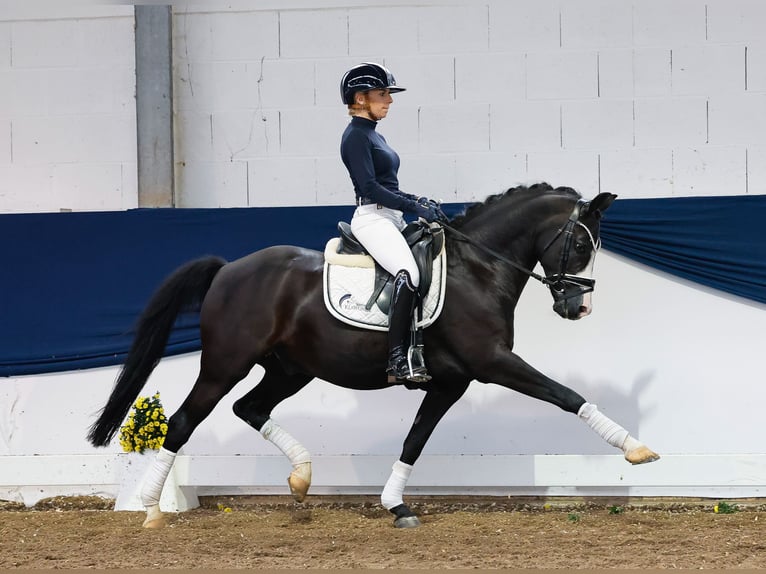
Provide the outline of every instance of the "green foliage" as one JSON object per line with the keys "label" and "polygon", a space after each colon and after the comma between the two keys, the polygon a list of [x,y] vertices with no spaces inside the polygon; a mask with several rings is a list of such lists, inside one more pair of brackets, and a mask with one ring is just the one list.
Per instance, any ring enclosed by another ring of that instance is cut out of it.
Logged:
{"label": "green foliage", "polygon": [[620,514],[624,512],[624,508],[621,506],[616,505],[612,505],[609,509],[609,514],[611,515],[615,515]]}
{"label": "green foliage", "polygon": [[581,520],[580,514],[576,513],[569,513],[568,516],[568,520],[573,523],[577,523]]}

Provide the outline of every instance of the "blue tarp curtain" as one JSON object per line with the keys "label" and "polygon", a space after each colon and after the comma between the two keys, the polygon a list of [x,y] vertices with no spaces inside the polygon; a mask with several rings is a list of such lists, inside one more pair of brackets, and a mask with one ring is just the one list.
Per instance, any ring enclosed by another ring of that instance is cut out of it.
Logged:
{"label": "blue tarp curtain", "polygon": [[[152,293],[169,273],[184,262],[210,253],[232,260],[269,245],[288,244],[320,249],[335,232],[337,220],[349,220],[354,207],[304,207],[290,208],[194,209],[140,209],[121,212],[21,214],[0,215],[0,244],[2,251],[0,282],[0,376],[26,375],[122,364],[130,344],[132,326]],[[602,227],[603,248],[659,269],[760,303],[766,303],[766,234],[762,228],[766,215],[766,196],[617,200],[607,212]],[[166,351],[167,356],[199,350],[196,315],[179,319]],[[447,213],[457,213],[464,205],[446,205]]]}

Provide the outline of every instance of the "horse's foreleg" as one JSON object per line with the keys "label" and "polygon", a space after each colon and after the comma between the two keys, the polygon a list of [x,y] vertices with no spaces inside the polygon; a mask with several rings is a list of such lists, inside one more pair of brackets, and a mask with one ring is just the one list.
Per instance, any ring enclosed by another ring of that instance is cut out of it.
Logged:
{"label": "horse's foreleg", "polygon": [[[421,524],[417,517],[403,501],[403,493],[415,463],[436,426],[448,410],[464,393],[468,386],[468,382],[451,386],[437,387],[427,392],[419,409],[414,422],[404,442],[402,453],[399,460],[394,463],[391,474],[384,487],[381,497],[381,502],[384,507],[396,516],[394,525],[399,528],[417,527]],[[433,382],[430,384],[439,385]]]}
{"label": "horse's foreleg", "polygon": [[580,395],[571,389],[549,378],[532,367],[515,354],[506,349],[498,348],[493,361],[488,361],[487,371],[478,379],[484,382],[492,382],[555,405],[568,412],[576,414],[609,444],[622,450],[626,459],[634,465],[658,460],[660,457],[639,441],[631,436],[624,428],[601,413],[595,405],[589,403]]}
{"label": "horse's foreleg", "polygon": [[584,402],[576,414],[609,444],[622,450],[626,459],[633,464],[639,464],[657,461],[661,457],[645,445],[630,435],[627,430],[600,412],[594,404]]}

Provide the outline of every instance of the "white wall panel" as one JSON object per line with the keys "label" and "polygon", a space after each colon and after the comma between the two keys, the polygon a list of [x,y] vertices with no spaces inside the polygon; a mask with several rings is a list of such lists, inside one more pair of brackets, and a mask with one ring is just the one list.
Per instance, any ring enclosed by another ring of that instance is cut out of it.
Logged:
{"label": "white wall panel", "polygon": [[353,185],[347,171],[341,162],[339,162],[336,154],[320,157],[318,157],[315,162],[316,170],[316,192],[317,202],[321,205],[348,205],[354,201],[354,194]]}
{"label": "white wall panel", "polygon": [[406,102],[410,105],[424,106],[437,105],[453,102],[455,98],[454,58],[450,55],[420,55],[408,57],[402,56],[385,57],[385,65],[393,72],[398,84],[406,88],[406,92],[393,95],[399,101]]}
{"label": "white wall panel", "polygon": [[421,149],[436,153],[443,152],[466,152],[489,151],[490,145],[489,114],[489,104],[476,104],[466,105],[454,104],[446,106],[429,106],[422,109],[420,115],[420,143]]}
{"label": "white wall panel", "polygon": [[755,93],[729,97],[711,97],[709,107],[710,143],[719,145],[738,144],[751,144],[764,145],[766,141],[766,93]]}
{"label": "white wall panel", "polygon": [[671,70],[672,56],[670,50],[663,48],[635,48],[634,53],[633,67],[634,71],[634,93],[636,97],[655,97],[670,96],[672,87],[671,78]]}
{"label": "white wall panel", "polygon": [[527,99],[556,99],[595,98],[598,94],[598,72],[597,53],[593,51],[558,51],[554,52],[539,52],[527,54]]}
{"label": "white wall panel", "polygon": [[37,117],[20,118],[13,121],[13,161],[22,164],[34,164],[78,162],[119,162],[126,159],[135,159],[135,118],[128,116],[96,116],[73,115],[69,116]]}
{"label": "white wall panel", "polygon": [[342,113],[342,108],[338,110],[312,107],[313,108],[294,108],[280,113],[280,152],[287,155],[304,155],[311,156],[322,155],[339,148],[341,134],[346,125],[346,120]]}
{"label": "white wall panel", "polygon": [[[349,55],[365,58],[371,54],[394,55],[398,56],[418,53],[418,23],[419,9],[414,7],[384,6],[375,6],[370,8],[356,9],[349,10],[349,24],[348,29]],[[368,60],[364,59],[359,61],[380,61],[381,57]]]}
{"label": "white wall panel", "polygon": [[634,51],[630,49],[603,49],[598,52],[598,95],[602,98],[632,98],[634,94]]}
{"label": "white wall panel", "polygon": [[766,144],[759,146],[750,146],[747,150],[747,158],[748,170],[747,174],[748,182],[748,193],[753,194],[766,194]]}
{"label": "white wall panel", "polygon": [[13,66],[22,68],[29,67],[40,68],[63,67],[75,67],[78,63],[78,44],[76,40],[78,30],[76,20],[52,20],[54,21],[16,22],[12,24],[13,51],[12,56]]}
{"label": "white wall panel", "polygon": [[513,106],[525,98],[526,66],[525,55],[519,52],[504,53],[461,54],[455,57],[455,97],[458,102],[494,102],[500,105]]}
{"label": "white wall panel", "polygon": [[[53,195],[52,186],[53,167],[49,165],[35,165],[29,166],[16,163],[0,164],[0,212],[42,212],[57,211],[62,207]],[[60,198],[66,201],[68,198]]]}
{"label": "white wall panel", "polygon": [[0,164],[10,164],[12,159],[11,146],[12,125],[10,120],[0,119]]}
{"label": "white wall panel", "polygon": [[189,13],[184,10],[175,10],[173,14],[173,24],[172,29],[174,65],[186,65],[191,62],[211,62],[213,51],[213,41],[214,27],[209,13]]}
{"label": "white wall panel", "polygon": [[135,164],[125,165],[118,163],[110,163],[94,164],[79,162],[77,163],[65,163],[56,165],[52,173],[52,193],[61,208],[76,211],[97,211],[123,210],[137,207],[136,185],[125,178],[130,176],[135,181],[135,175],[123,172],[135,171]]}
{"label": "white wall panel", "polygon": [[749,45],[758,44],[762,45],[766,44],[766,36],[764,32],[764,6],[762,0],[711,0],[706,2],[708,26],[708,40],[717,43],[745,43]]}
{"label": "white wall panel", "polygon": [[536,0],[532,2],[510,2],[506,0],[494,0],[489,6],[490,51],[523,51],[559,48],[561,43],[560,32],[560,13],[558,0]]}
{"label": "white wall panel", "polygon": [[747,92],[766,92],[766,46],[762,45],[755,45],[746,47],[747,75]]}
{"label": "white wall panel", "polygon": [[447,154],[432,155],[427,154],[406,158],[399,173],[400,189],[406,192],[440,201],[451,202],[457,201],[456,194],[456,176],[455,159],[453,155]]}
{"label": "white wall panel", "polygon": [[516,151],[561,149],[561,106],[558,102],[550,101],[526,101],[509,105],[492,105],[490,118],[491,146],[492,151]]}
{"label": "white wall panel", "polygon": [[664,147],[670,145],[679,145],[697,146],[705,144],[707,139],[707,128],[706,124],[707,110],[707,101],[702,98],[679,98],[675,99],[657,99],[635,100],[635,145],[640,148],[651,147]]}
{"label": "white wall panel", "polygon": [[56,96],[47,89],[48,77],[48,70],[29,69],[9,69],[0,71],[0,117],[13,118],[21,116],[39,116],[47,114],[49,106],[49,100]]}
{"label": "white wall panel", "polygon": [[212,157],[208,158],[220,161],[230,161],[278,154],[280,149],[279,114],[274,111],[264,111],[253,109],[239,111],[219,112],[212,115]]}
{"label": "white wall panel", "polygon": [[674,195],[698,196],[703,195],[738,195],[746,193],[745,158],[745,150],[740,147],[719,147],[708,146],[696,148],[681,148],[674,151]]}
{"label": "white wall panel", "polygon": [[625,0],[584,0],[577,2],[564,2],[560,3],[561,17],[561,44],[563,48],[628,47],[632,45],[633,38],[632,27],[632,2]]}
{"label": "white wall panel", "polygon": [[488,11],[487,6],[480,3],[469,3],[465,6],[432,7],[421,9],[419,16],[419,51],[423,53],[445,53],[449,54],[482,51],[486,51],[488,46]]}
{"label": "white wall panel", "polygon": [[176,163],[175,168],[177,207],[183,208],[188,207],[205,208],[248,207],[248,163],[244,161],[212,162],[186,161]]}
{"label": "white wall panel", "polygon": [[704,95],[737,94],[743,92],[745,84],[745,51],[743,46],[739,45],[727,46],[702,46],[673,48],[672,53],[672,93],[676,95]]}
{"label": "white wall panel", "polygon": [[562,103],[562,141],[564,149],[581,149],[585,148],[610,150],[630,148],[633,143],[634,134],[633,127],[633,100],[600,100],[572,101]]}
{"label": "white wall panel", "polygon": [[503,192],[510,188],[527,182],[526,165],[526,154],[498,153],[462,154],[456,158],[456,178],[458,194],[455,201],[483,201],[487,196]]}
{"label": "white wall panel", "polygon": [[599,190],[598,154],[590,151],[570,151],[566,152],[532,152],[528,154],[527,163],[527,177],[530,182],[539,181],[546,181],[554,186],[566,186],[574,188],[585,196],[593,196]]}
{"label": "white wall panel", "polygon": [[289,11],[280,11],[280,23],[279,27],[280,49],[279,56],[286,58],[308,58],[339,57],[348,56],[348,15],[346,10]]}
{"label": "white wall panel", "polygon": [[[273,58],[279,56],[280,25],[278,13],[274,11],[253,11],[244,12],[212,14],[209,20],[212,32],[211,50],[210,55],[213,60],[222,61],[257,61],[263,58]],[[286,32],[291,33],[289,24]]]}
{"label": "white wall panel", "polygon": [[0,71],[11,67],[11,24],[6,22],[0,22]]}
{"label": "white wall panel", "polygon": [[634,46],[681,46],[693,44],[703,44],[706,40],[706,4],[697,0],[642,0],[634,2],[633,11],[633,24]]}
{"label": "white wall panel", "polygon": [[[255,159],[248,162],[248,184],[250,205],[257,206],[306,206],[315,205],[317,201],[316,160],[312,157],[284,157],[282,158]],[[354,194],[350,194],[351,202]]]}
{"label": "white wall panel", "polygon": [[621,198],[668,197],[673,195],[673,155],[671,150],[663,149],[626,149],[617,151],[603,151],[600,155],[600,182],[601,190],[616,193]]}
{"label": "white wall panel", "polygon": [[210,161],[213,157],[212,113],[188,112],[176,112],[174,119],[175,161]]}

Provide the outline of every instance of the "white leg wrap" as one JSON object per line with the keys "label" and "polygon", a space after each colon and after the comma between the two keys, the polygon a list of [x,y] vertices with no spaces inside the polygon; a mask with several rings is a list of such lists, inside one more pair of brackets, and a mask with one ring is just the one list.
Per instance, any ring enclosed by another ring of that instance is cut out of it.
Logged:
{"label": "white leg wrap", "polygon": [[626,453],[637,446],[641,446],[641,443],[629,435],[628,431],[598,411],[597,406],[586,402],[582,406],[578,412],[578,416],[582,419],[609,444],[622,450]]}
{"label": "white leg wrap", "polygon": [[381,497],[381,502],[384,507],[389,510],[399,505],[403,504],[402,496],[408,480],[414,466],[398,461],[393,465],[391,474],[384,487]]}
{"label": "white leg wrap", "polygon": [[141,492],[141,499],[144,506],[148,508],[159,504],[159,502],[164,484],[171,470],[176,454],[161,447],[156,456],[154,463],[147,474]]}
{"label": "white leg wrap", "polygon": [[263,437],[271,442],[280,449],[290,461],[294,468],[300,468],[305,463],[310,463],[310,454],[307,449],[276,423],[270,419],[263,425],[260,431]]}

